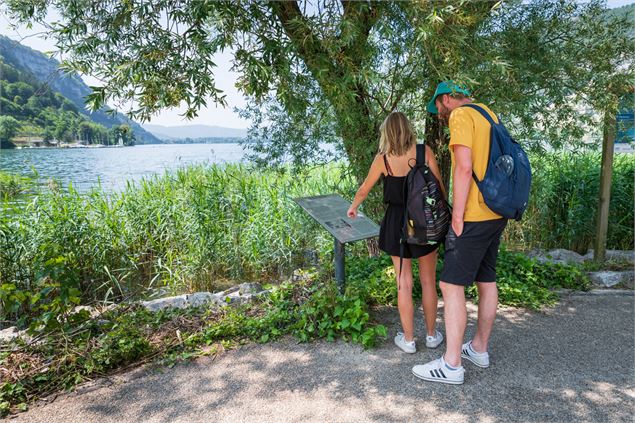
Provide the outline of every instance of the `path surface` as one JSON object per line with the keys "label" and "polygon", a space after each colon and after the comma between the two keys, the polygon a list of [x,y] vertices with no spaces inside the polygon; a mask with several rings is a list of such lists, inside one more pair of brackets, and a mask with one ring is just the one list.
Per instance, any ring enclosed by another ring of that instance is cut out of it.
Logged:
{"label": "path surface", "polygon": [[[416,379],[411,373],[411,366],[439,357],[440,352],[424,349],[411,356],[397,351],[390,339],[370,352],[346,342],[298,344],[291,339],[265,345],[249,345],[215,358],[204,358],[157,372],[137,371],[110,380],[111,384],[85,387],[78,393],[62,396],[52,403],[35,407],[13,420],[19,422],[275,422],[381,422],[404,421],[449,422],[582,422],[632,422],[635,399],[634,296],[570,296],[553,309],[540,313],[508,308],[500,311],[491,345],[492,366],[488,369],[479,369],[467,362],[465,385],[459,386],[433,384]],[[396,309],[380,312],[392,334],[398,329]],[[474,331],[475,307],[470,305],[469,335]]]}

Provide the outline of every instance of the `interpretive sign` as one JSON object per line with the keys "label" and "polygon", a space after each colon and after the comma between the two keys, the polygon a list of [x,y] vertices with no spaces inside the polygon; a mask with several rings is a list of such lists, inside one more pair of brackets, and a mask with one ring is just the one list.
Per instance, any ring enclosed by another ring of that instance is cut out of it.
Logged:
{"label": "interpretive sign", "polygon": [[379,232],[379,226],[359,212],[357,218],[352,219],[347,216],[347,211],[351,203],[340,196],[336,194],[318,196],[299,198],[295,199],[296,203],[329,232],[335,239],[335,276],[341,291],[343,291],[345,275],[344,268],[344,244],[373,237],[378,236]]}
{"label": "interpretive sign", "polygon": [[347,211],[351,203],[340,196],[336,194],[318,196],[299,198],[295,200],[305,211],[319,223],[337,239],[342,243],[346,243],[361,240],[379,235],[379,226],[359,212],[357,218],[353,219],[347,217]]}

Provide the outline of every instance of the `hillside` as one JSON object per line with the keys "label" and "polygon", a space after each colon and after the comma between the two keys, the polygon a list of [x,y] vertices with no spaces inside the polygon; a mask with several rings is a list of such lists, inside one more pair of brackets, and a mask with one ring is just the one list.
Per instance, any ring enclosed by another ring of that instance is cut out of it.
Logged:
{"label": "hillside", "polygon": [[[95,112],[90,112],[85,108],[84,99],[91,91],[78,75],[72,74],[65,74],[58,69],[59,62],[4,36],[0,36],[0,57],[6,66],[10,66],[13,70],[19,74],[19,79],[23,82],[37,88],[37,96],[41,98],[44,93],[50,92],[47,96],[59,94],[75,107],[73,112],[83,115],[90,121],[108,128],[112,128],[121,125],[128,125],[132,130],[138,143],[160,143],[159,139],[145,130],[138,124],[119,113],[111,115],[105,109]],[[0,112],[4,116],[12,116],[15,110],[4,109]],[[0,80],[6,80],[4,75],[0,75]],[[28,99],[20,98],[26,103]],[[13,116],[20,121],[19,116]],[[64,107],[69,108],[68,104]]]}

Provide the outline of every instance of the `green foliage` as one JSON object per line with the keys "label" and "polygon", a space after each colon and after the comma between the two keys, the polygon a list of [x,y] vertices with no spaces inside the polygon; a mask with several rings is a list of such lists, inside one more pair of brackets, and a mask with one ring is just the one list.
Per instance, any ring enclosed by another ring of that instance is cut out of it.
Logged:
{"label": "green foliage", "polygon": [[215,354],[221,350],[247,341],[266,342],[287,334],[294,334],[301,342],[319,338],[351,340],[366,347],[374,346],[378,339],[387,336],[385,327],[373,323],[370,318],[368,307],[359,297],[344,297],[337,294],[331,281],[319,286],[312,276],[295,283],[286,283],[272,289],[270,294],[253,303],[236,307],[187,309],[168,309],[153,313],[137,306],[123,306],[102,313],[97,320],[89,320],[87,314],[73,325],[40,333],[40,342],[27,345],[17,345],[17,349],[0,353],[0,363],[6,376],[0,384],[0,417],[12,410],[24,409],[28,403],[44,395],[64,389],[70,389],[82,382],[127,366],[154,359],[161,363],[168,364],[206,354]]}
{"label": "green foliage", "polygon": [[[593,245],[598,204],[601,160],[600,153],[555,153],[530,156],[533,174],[532,190],[527,211],[521,222],[510,222],[505,237],[508,244],[527,249],[532,247],[549,248],[565,248],[584,254]],[[618,154],[614,156],[607,247],[613,249],[633,250],[634,234],[633,223],[635,218],[633,205],[635,201],[635,157],[628,154]]]}
{"label": "green foliage", "polygon": [[[499,292],[499,304],[534,309],[539,309],[545,306],[554,304],[558,298],[554,290],[559,289],[588,290],[591,284],[588,278],[579,266],[548,263],[540,263],[522,254],[509,252],[504,248],[500,249],[497,264],[497,284]],[[467,289],[469,295],[478,300],[477,290],[475,285]]]}
{"label": "green foliage", "polygon": [[[630,20],[608,14],[605,1],[545,0],[503,2],[459,0],[424,2],[319,2],[315,4],[294,1],[264,2],[133,0],[122,3],[103,0],[93,2],[91,9],[77,8],[75,0],[7,0],[8,15],[19,22],[43,21],[50,6],[61,18],[51,30],[58,46],[67,56],[64,69],[92,75],[105,82],[88,96],[88,104],[95,110],[109,102],[133,107],[129,115],[145,120],[163,108],[186,104],[185,117],[192,117],[210,101],[224,105],[226,101],[214,78],[214,54],[226,50],[232,51],[239,89],[253,100],[245,112],[254,122],[253,133],[270,162],[289,155],[300,165],[322,139],[336,143],[346,154],[352,175],[358,182],[363,178],[376,151],[377,128],[387,113],[396,109],[404,111],[425,133],[427,140],[440,138],[424,107],[439,79],[453,79],[471,86],[477,99],[494,105],[518,135],[539,150],[546,140],[580,143],[582,131],[595,129],[598,113],[615,112],[618,97],[634,82],[632,62],[635,51]],[[587,113],[590,106],[597,114]]]}
{"label": "green foliage", "polygon": [[[298,175],[257,170],[243,166],[195,166],[131,185],[123,193],[109,195],[98,189],[86,195],[55,187],[34,197],[22,210],[0,215],[0,278],[5,286],[0,295],[3,318],[14,321],[21,317],[21,324],[47,326],[59,321],[51,318],[56,312],[64,316],[77,302],[112,301],[144,295],[156,289],[177,293],[217,289],[246,280],[281,280],[296,268],[307,264],[307,256],[317,256],[322,266],[329,266],[333,240],[293,202],[293,198],[336,192],[349,193],[354,185],[350,179],[342,179],[341,169],[333,166]],[[515,249],[588,246],[593,235],[592,228],[595,210],[599,156],[550,154],[533,159],[535,175],[530,206],[521,223],[511,222],[505,233],[505,243]],[[618,155],[615,161],[611,208],[612,223],[609,230],[609,248],[632,248],[633,186],[635,162],[632,157]],[[353,285],[363,285],[378,304],[394,304],[393,273],[389,257],[368,260],[364,243],[351,245],[348,273]],[[420,295],[420,285],[414,284],[415,295]]]}
{"label": "green foliage", "polygon": [[28,177],[12,174],[0,171],[0,198],[8,199],[26,193],[32,189],[34,184],[32,179]]}
{"label": "green foliage", "polygon": [[365,298],[358,294],[349,293],[345,295],[338,294],[335,284],[330,284],[312,294],[300,310],[297,322],[294,325],[294,334],[302,341],[307,341],[316,338],[325,338],[331,342],[338,337],[345,339],[350,339],[354,342],[362,344],[366,348],[374,346],[378,338],[386,336],[386,328],[382,326],[370,326],[370,316]]}
{"label": "green foliage", "polygon": [[134,144],[129,126],[125,125],[116,126],[110,131],[102,125],[90,121],[87,117],[83,116],[74,104],[60,94],[54,91],[45,84],[39,83],[35,77],[27,72],[23,72],[4,62],[0,55],[0,109],[4,113],[0,118],[0,143],[7,144],[13,137],[41,137],[48,141],[57,140],[67,142],[81,140],[91,144],[97,143],[106,144],[116,143],[119,137],[119,132],[123,132],[124,145]]}
{"label": "green foliage", "polygon": [[[19,212],[0,215],[0,279],[16,288],[1,296],[3,318],[21,316],[25,321],[38,315],[40,304],[47,304],[66,290],[79,290],[83,303],[106,299],[110,301],[145,294],[148,289],[165,288],[175,293],[219,289],[235,280],[262,279],[279,280],[304,263],[306,253],[321,255],[330,250],[332,242],[327,234],[293,202],[294,198],[333,192],[350,183],[340,179],[340,171],[338,167],[321,168],[300,176],[287,173],[265,172],[241,165],[192,167],[130,185],[122,193],[108,194],[99,188],[84,196],[69,186],[65,191],[55,187],[36,196]],[[75,302],[68,300],[69,308]]]}
{"label": "green foliage", "polygon": [[[544,263],[540,263],[520,253],[509,252],[503,247],[499,253],[497,265],[497,283],[499,290],[499,302],[503,305],[539,309],[547,305],[551,305],[557,300],[557,294],[553,291],[561,288],[577,290],[585,290],[589,288],[589,281],[580,266]],[[348,279],[352,290],[362,293],[364,300],[370,304],[389,305],[397,306],[397,295],[394,268],[389,257],[373,258],[355,257],[348,261]],[[421,300],[421,288],[418,282],[418,273],[415,265],[414,270],[413,298]],[[437,266],[437,281],[443,266],[443,253],[441,250]],[[477,300],[477,287],[473,286],[467,289],[468,295]]]}

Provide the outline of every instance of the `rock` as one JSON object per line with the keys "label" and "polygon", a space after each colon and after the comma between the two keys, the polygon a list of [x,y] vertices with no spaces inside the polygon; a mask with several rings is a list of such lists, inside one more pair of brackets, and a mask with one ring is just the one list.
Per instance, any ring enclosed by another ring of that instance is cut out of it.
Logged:
{"label": "rock", "polygon": [[244,283],[239,285],[239,291],[241,295],[250,294],[256,294],[262,292],[263,290],[262,286],[258,283]]}
{"label": "rock", "polygon": [[190,306],[197,307],[201,306],[205,304],[214,302],[214,295],[209,292],[199,292],[187,295],[187,301]]}
{"label": "rock", "polygon": [[156,311],[167,308],[186,308],[188,305],[187,295],[181,295],[179,296],[169,297],[148,301],[141,302],[141,305],[145,307],[148,311]]}
{"label": "rock", "polygon": [[543,263],[545,262],[549,262],[561,264],[574,263],[581,263],[585,260],[584,257],[577,253],[576,252],[564,249],[555,249],[545,253],[540,250],[533,250],[528,253],[527,252],[527,256],[534,258],[539,262]]}
{"label": "rock", "polygon": [[628,287],[633,288],[635,277],[635,271],[630,270],[628,271],[605,271],[589,272],[588,275],[593,283],[594,284],[600,286],[607,287],[611,287],[620,284],[624,285]]}
{"label": "rock", "polygon": [[[635,263],[635,251],[625,250],[606,250],[606,260],[625,261]],[[590,249],[584,256],[584,261],[593,260],[594,250]]]}
{"label": "rock", "polygon": [[75,308],[71,311],[71,315],[82,311],[87,311],[91,319],[100,316],[101,312],[90,306],[80,305],[80,306],[73,307]]}
{"label": "rock", "polygon": [[21,334],[20,333],[15,326],[7,328],[1,331],[0,332],[0,343],[8,343],[19,336]]}
{"label": "rock", "polygon": [[242,296],[241,296],[239,291],[235,291],[230,293],[228,294],[230,295],[225,295],[223,299],[225,305],[226,304],[239,304],[243,303],[243,301]]}
{"label": "rock", "polygon": [[176,308],[197,307],[202,306],[206,304],[220,306],[243,304],[250,301],[258,296],[268,294],[271,290],[264,290],[260,284],[256,283],[245,283],[217,293],[203,292],[192,293],[193,294],[170,297],[141,302],[144,307],[150,311],[157,311],[166,308],[172,307]]}

